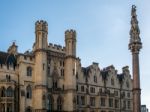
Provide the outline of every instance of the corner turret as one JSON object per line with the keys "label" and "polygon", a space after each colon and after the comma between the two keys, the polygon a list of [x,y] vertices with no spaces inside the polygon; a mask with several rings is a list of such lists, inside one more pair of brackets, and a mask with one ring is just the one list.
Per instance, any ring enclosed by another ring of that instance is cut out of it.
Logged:
{"label": "corner turret", "polygon": [[77,105],[73,101],[76,97],[76,31],[71,29],[72,30],[68,30],[65,32],[65,36],[66,52],[65,64],[64,69],[65,69],[64,72],[65,75],[64,76],[65,83],[64,84],[66,92],[65,96],[63,97],[67,100],[64,101],[64,108],[65,110],[63,111],[70,112],[74,112],[76,109],[75,105]]}
{"label": "corner turret", "polygon": [[41,21],[37,21],[35,24],[35,33],[36,37],[35,46],[35,50],[38,49],[46,49],[48,45],[47,37],[48,39],[47,34],[48,36],[48,25],[46,21],[40,20]]}
{"label": "corner turret", "polygon": [[65,37],[66,51],[66,56],[71,56],[76,57],[76,31],[71,29],[72,30],[69,30],[65,31]]}
{"label": "corner turret", "polygon": [[42,21],[37,21],[35,24],[35,29],[36,39],[34,48],[35,52],[35,66],[33,66],[37,69],[34,70],[34,79],[33,77],[35,84],[34,94],[35,93],[36,93],[33,98],[34,99],[34,103],[33,103],[35,111],[36,112],[45,112],[46,108],[46,105],[43,105],[43,99],[42,99],[45,95],[45,94],[47,91],[47,85],[46,87],[47,81],[47,54],[45,49],[49,48],[48,47],[47,37],[48,33],[48,25],[46,21],[40,20]]}

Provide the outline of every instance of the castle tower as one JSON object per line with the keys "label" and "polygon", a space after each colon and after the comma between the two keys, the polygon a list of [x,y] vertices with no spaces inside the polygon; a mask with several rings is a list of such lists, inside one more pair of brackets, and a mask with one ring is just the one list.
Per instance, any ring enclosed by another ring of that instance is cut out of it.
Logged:
{"label": "castle tower", "polygon": [[132,54],[132,58],[133,74],[133,112],[141,112],[141,95],[140,82],[140,78],[139,63],[139,54],[141,47],[142,49],[142,44],[139,34],[140,34],[140,30],[139,30],[137,18],[136,11],[136,6],[134,5],[132,6],[131,17],[132,15],[131,22],[130,38],[129,47],[130,51],[131,49]]}
{"label": "castle tower", "polygon": [[76,31],[75,31],[71,29],[72,30],[67,30],[65,33],[65,37],[66,51],[66,55],[69,56],[76,57]]}
{"label": "castle tower", "polygon": [[46,99],[47,85],[46,87],[47,83],[47,77],[46,79],[47,73],[47,54],[45,49],[47,48],[47,39],[48,29],[48,25],[46,21],[40,20],[42,21],[37,21],[35,25],[35,33],[36,37],[34,38],[36,38],[35,45],[35,52],[34,50],[35,56],[35,70],[34,68],[35,72],[34,76],[35,86],[34,91],[33,102],[35,110],[35,112],[46,112]]}
{"label": "castle tower", "polygon": [[46,21],[40,20],[42,21],[37,21],[35,24],[35,32],[36,38],[35,45],[35,49],[43,49],[47,48],[48,44],[47,40],[48,30],[48,25]]}
{"label": "castle tower", "polygon": [[76,32],[73,30],[67,30],[65,33],[65,42],[66,52],[65,67],[65,80],[64,85],[65,83],[65,89],[66,93],[64,99],[65,99],[64,104],[64,108],[66,112],[71,112],[75,111],[76,108],[75,107],[76,103],[75,105],[76,93],[76,66],[75,68],[76,64],[75,65],[76,61]]}

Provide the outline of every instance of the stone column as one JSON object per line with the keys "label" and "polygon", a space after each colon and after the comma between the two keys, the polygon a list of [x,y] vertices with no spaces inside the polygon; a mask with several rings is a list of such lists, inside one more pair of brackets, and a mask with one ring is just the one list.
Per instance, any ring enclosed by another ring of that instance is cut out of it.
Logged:
{"label": "stone column", "polygon": [[140,95],[141,97],[140,81],[139,65],[139,54],[138,53],[134,53],[132,54],[132,58],[133,68],[132,66],[133,72],[133,112],[142,112],[140,111],[141,109],[141,100]]}
{"label": "stone column", "polygon": [[142,44],[140,36],[139,37],[140,32],[137,19],[136,11],[136,7],[134,4],[132,7],[131,14],[132,18],[131,19],[131,23],[130,36],[129,49],[131,50],[132,56],[132,64],[133,70],[132,68],[133,72],[133,112],[141,112],[141,96],[140,81],[139,63],[139,54],[141,47],[142,49]]}

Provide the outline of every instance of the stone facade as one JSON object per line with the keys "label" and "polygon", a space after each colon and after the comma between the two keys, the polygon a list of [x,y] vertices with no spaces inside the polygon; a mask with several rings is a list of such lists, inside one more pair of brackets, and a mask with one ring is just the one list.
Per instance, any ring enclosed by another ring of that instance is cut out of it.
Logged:
{"label": "stone facade", "polygon": [[36,22],[35,27],[35,42],[33,45],[33,51],[27,51],[24,53],[20,53],[17,51],[17,47],[14,42],[9,48],[7,52],[0,52],[0,112],[50,112],[54,111],[73,112],[122,112],[132,112],[132,102],[133,104],[132,95],[132,81],[128,66],[122,67],[122,73],[119,75],[113,65],[100,69],[98,63],[93,62],[90,66],[86,67],[82,67],[80,59],[76,55],[76,31],[72,30],[67,30],[65,33],[65,46],[63,47],[59,45],[53,44],[48,44],[48,26],[47,22],[41,20]]}
{"label": "stone facade", "polygon": [[35,42],[32,51],[27,51],[24,53],[19,53],[17,49],[19,47],[14,43],[9,47],[7,52],[0,51],[0,112],[141,112],[140,104],[141,104],[140,94],[141,94],[140,84],[139,61],[139,52],[142,47],[142,43],[139,35],[140,33],[138,25],[137,17],[136,12],[136,8],[133,4],[131,14],[131,24],[130,37],[129,48],[132,52],[133,74],[133,79],[132,81],[128,66],[122,67],[122,73],[119,74],[113,65],[101,69],[98,63],[94,62],[87,67],[82,67],[80,58],[76,57],[76,46],[77,36],[75,30],[69,30],[65,31],[65,46],[63,47],[59,45],[48,43],[48,26],[47,22],[42,20],[35,23]]}

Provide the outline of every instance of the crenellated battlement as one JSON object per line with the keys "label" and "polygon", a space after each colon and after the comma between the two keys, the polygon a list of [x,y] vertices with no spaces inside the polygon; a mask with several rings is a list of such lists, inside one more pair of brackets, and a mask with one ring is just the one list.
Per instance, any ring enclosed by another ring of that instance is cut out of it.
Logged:
{"label": "crenellated battlement", "polygon": [[66,30],[65,33],[65,37],[68,38],[76,38],[76,31],[72,29],[68,30]]}
{"label": "crenellated battlement", "polygon": [[44,31],[48,32],[48,23],[46,21],[42,20],[38,20],[35,24],[35,31]]}
{"label": "crenellated battlement", "polygon": [[43,20],[39,20],[35,23],[36,27],[38,25],[44,25],[48,26],[47,22]]}
{"label": "crenellated battlement", "polygon": [[0,71],[14,71],[15,72],[17,68],[12,65],[10,65],[0,64]]}
{"label": "crenellated battlement", "polygon": [[48,48],[54,50],[63,52],[61,51],[65,51],[65,47],[60,45],[49,43]]}
{"label": "crenellated battlement", "polygon": [[71,56],[76,57],[76,31],[72,29],[68,30],[66,30],[65,33],[65,42],[66,50],[66,54],[67,56]]}
{"label": "crenellated battlement", "polygon": [[23,61],[33,63],[34,61],[34,57],[31,55],[24,54],[20,54],[18,58],[18,61]]}

